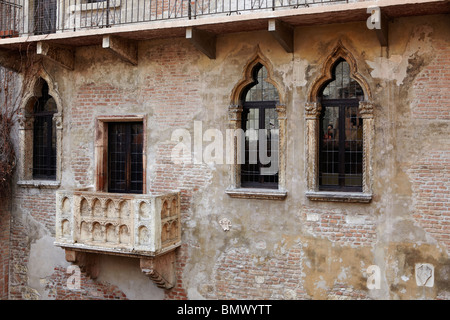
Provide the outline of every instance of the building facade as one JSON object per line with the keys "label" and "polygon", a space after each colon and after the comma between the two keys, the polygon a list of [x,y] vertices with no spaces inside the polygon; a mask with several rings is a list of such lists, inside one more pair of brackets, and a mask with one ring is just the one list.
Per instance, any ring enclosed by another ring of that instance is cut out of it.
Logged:
{"label": "building facade", "polygon": [[450,3],[446,1],[326,1],[274,2],[233,1],[228,3],[187,1],[5,1],[1,2],[3,37],[0,41],[0,64],[18,75],[21,91],[13,136],[17,158],[12,195],[0,214],[0,298],[5,299],[446,299],[450,298],[450,141],[448,137],[450,114]]}

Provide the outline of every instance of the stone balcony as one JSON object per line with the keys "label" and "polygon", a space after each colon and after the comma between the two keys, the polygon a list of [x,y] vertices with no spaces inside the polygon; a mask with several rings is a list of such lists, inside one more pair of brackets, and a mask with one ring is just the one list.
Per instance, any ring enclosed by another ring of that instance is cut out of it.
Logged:
{"label": "stone balcony", "polygon": [[174,264],[175,260],[175,249],[181,245],[180,211],[180,198],[179,193],[168,193],[159,195],[139,194],[124,194],[97,192],[86,189],[79,189],[72,191],[57,191],[56,198],[56,236],[55,245],[62,247],[66,250],[66,259],[78,265],[89,275],[93,278],[97,276],[99,271],[97,265],[98,254],[119,255],[129,257],[139,258],[142,271],[150,277],[158,286],[166,289],[172,287],[175,282]]}

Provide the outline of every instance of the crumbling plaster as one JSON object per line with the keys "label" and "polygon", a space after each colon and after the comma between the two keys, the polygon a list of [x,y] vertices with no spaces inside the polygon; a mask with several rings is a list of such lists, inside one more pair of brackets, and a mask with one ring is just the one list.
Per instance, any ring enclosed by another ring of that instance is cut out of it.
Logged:
{"label": "crumbling plaster", "polygon": [[[225,280],[233,281],[233,272],[229,275],[220,268],[227,255],[237,252],[249,256],[251,270],[262,270],[273,259],[284,260],[292,249],[300,250],[299,260],[294,261],[301,271],[296,278],[297,288],[282,288],[266,287],[271,293],[264,291],[264,274],[257,274],[249,285],[261,289],[255,293],[270,298],[292,298],[325,299],[334,297],[333,288],[342,283],[348,288],[362,293],[365,298],[383,299],[434,298],[449,291],[448,257],[445,248],[419,226],[412,217],[414,206],[411,183],[406,171],[421,155],[434,148],[449,148],[448,137],[437,145],[433,135],[448,131],[448,123],[415,126],[416,133],[409,133],[410,122],[411,85],[415,76],[432,58],[434,41],[448,41],[448,16],[397,19],[390,24],[389,57],[380,57],[381,50],[375,34],[368,31],[364,23],[355,23],[296,28],[295,33],[295,51],[289,55],[265,31],[218,36],[216,60],[211,60],[199,53],[184,39],[157,40],[138,43],[139,66],[129,65],[99,47],[85,47],[76,49],[75,70],[70,71],[45,63],[47,70],[58,87],[63,105],[62,174],[61,189],[81,187],[74,182],[74,174],[71,170],[71,158],[81,146],[92,161],[86,173],[88,185],[94,183],[94,121],[86,128],[78,127],[73,118],[80,87],[88,84],[107,85],[118,89],[123,96],[124,103],[118,106],[107,105],[94,108],[93,116],[109,114],[148,114],[148,129],[147,161],[150,186],[156,177],[154,170],[158,143],[170,141],[173,128],[159,123],[155,120],[157,108],[150,96],[143,94],[151,77],[158,76],[151,84],[171,86],[163,79],[165,68],[152,60],[158,51],[177,51],[180,58],[187,54],[187,59],[176,72],[197,74],[198,78],[198,104],[189,118],[184,119],[185,127],[192,132],[194,120],[202,121],[203,129],[216,128],[224,132],[227,128],[227,109],[232,89],[242,76],[243,68],[258,47],[273,65],[274,77],[285,86],[287,115],[287,146],[286,157],[288,197],[283,201],[233,199],[224,194],[229,182],[229,168],[225,165],[204,167],[202,171],[208,178],[193,194],[189,209],[182,213],[182,240],[187,246],[187,262],[183,272],[183,285],[188,292],[188,299],[223,297],[218,285]],[[339,40],[354,55],[360,72],[374,92],[375,119],[374,181],[372,202],[368,204],[351,204],[328,202],[312,202],[305,197],[305,158],[304,105],[309,87],[320,72],[321,64]],[[376,239],[367,246],[330,240],[325,234],[313,233],[306,225],[305,207],[321,216],[323,212],[337,210],[352,221],[374,221]],[[105,257],[101,278],[120,287],[131,298],[161,298],[163,293],[139,272],[123,272],[131,269],[131,263]],[[28,285],[45,296],[39,280],[51,271],[50,265],[66,265],[57,249],[50,259],[39,254],[50,244],[48,232],[31,240]],[[413,269],[416,262],[433,263],[443,279],[432,288],[418,288],[414,281]],[[381,267],[382,285],[380,290],[368,290],[366,268],[373,263]],[[218,221],[226,216],[231,222],[230,231],[224,231]],[[34,265],[47,258],[46,271]],[[28,212],[18,203],[15,211],[23,210],[22,217]],[[129,285],[147,281],[149,287]],[[182,188],[188,188],[183,177],[179,176]],[[177,91],[176,87],[168,87],[168,91]]]}

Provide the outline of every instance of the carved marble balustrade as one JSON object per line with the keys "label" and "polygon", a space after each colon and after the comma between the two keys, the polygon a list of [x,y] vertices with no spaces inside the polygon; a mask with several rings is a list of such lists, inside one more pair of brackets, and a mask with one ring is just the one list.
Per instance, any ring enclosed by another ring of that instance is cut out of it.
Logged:
{"label": "carved marble balustrade", "polygon": [[81,266],[91,277],[95,278],[99,271],[97,265],[98,254],[108,254],[139,258],[142,271],[150,277],[160,288],[171,288],[175,282],[174,264],[175,260],[175,249],[181,245],[180,210],[180,193],[169,193],[157,195],[141,194],[123,194],[99,192],[94,192],[87,189],[79,189],[71,191],[57,191],[56,198],[56,236],[55,245],[62,247],[66,250],[66,259]]}

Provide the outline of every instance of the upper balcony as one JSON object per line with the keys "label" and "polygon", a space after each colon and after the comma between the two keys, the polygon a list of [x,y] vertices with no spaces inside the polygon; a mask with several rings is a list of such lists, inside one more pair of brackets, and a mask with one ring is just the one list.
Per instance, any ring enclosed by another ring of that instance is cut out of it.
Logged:
{"label": "upper balcony", "polygon": [[275,31],[275,25],[268,26],[268,22],[275,19],[289,27],[357,21],[366,21],[369,16],[367,8],[371,6],[378,6],[388,19],[402,16],[449,13],[450,3],[444,0],[320,0],[0,0],[0,48],[11,49],[19,49],[24,42],[34,44],[40,41],[47,41],[72,46],[101,44],[104,36],[111,35],[118,35],[131,40],[142,40],[160,38],[189,36],[185,28],[192,28],[207,32],[213,35],[245,31],[264,30]]}

